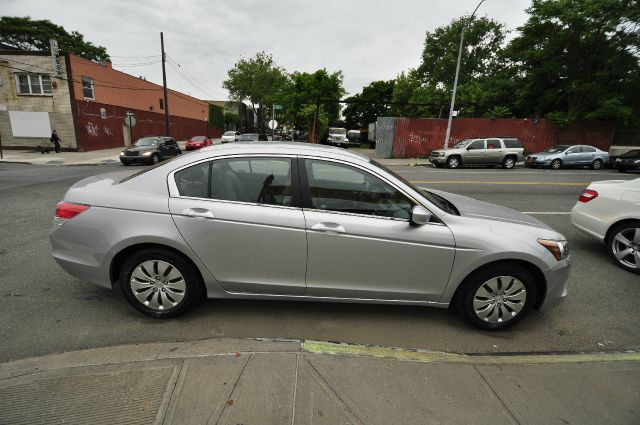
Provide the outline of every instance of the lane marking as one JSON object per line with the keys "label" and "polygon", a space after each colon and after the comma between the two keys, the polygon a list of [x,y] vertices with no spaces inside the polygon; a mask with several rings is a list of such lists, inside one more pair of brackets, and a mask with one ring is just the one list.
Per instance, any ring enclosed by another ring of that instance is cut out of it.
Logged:
{"label": "lane marking", "polygon": [[416,184],[461,184],[484,185],[539,185],[562,186],[588,186],[591,182],[554,182],[532,181],[478,181],[456,180],[412,180],[409,182]]}
{"label": "lane marking", "polygon": [[569,215],[572,213],[570,212],[533,212],[526,211],[522,212],[522,213],[530,215]]}
{"label": "lane marking", "polygon": [[616,362],[640,362],[640,352],[633,350],[614,352],[576,353],[563,353],[509,354],[490,354],[474,355],[450,353],[387,347],[359,345],[306,340],[302,344],[302,351],[316,354],[360,356],[430,363],[435,362],[491,365],[496,364],[546,364],[569,363]]}

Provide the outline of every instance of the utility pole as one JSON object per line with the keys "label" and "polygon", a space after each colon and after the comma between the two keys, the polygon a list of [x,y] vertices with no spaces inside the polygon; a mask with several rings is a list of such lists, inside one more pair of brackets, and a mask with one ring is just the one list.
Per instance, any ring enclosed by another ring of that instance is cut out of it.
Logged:
{"label": "utility pole", "polygon": [[164,49],[163,32],[161,32],[161,41],[162,63],[163,85],[164,99],[165,121],[165,126],[166,136],[171,137],[170,130],[170,118],[168,100],[168,93],[167,89],[166,76],[165,63],[166,59]]}
{"label": "utility pole", "polygon": [[[275,123],[275,105],[276,104],[272,103],[272,116],[271,120]],[[275,125],[273,126],[272,127],[272,142],[274,139]]]}
{"label": "utility pole", "polygon": [[444,144],[444,149],[448,149],[449,141],[451,130],[453,113],[455,104],[455,100],[457,88],[458,79],[460,67],[464,36],[464,32],[467,26],[473,19],[477,11],[480,6],[485,0],[481,0],[476,7],[469,19],[464,22],[461,32],[458,56],[452,94],[449,113],[447,128],[446,133]]}

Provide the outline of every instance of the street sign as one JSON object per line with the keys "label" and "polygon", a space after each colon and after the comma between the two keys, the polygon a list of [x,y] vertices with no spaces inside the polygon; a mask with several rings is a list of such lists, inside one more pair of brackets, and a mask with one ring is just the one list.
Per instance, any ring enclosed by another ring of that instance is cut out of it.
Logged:
{"label": "street sign", "polygon": [[278,124],[278,122],[274,120],[270,120],[268,123],[268,127],[273,130],[273,129],[277,128]]}
{"label": "street sign", "polygon": [[273,106],[274,110],[281,110],[283,109],[283,105],[275,105]]}
{"label": "street sign", "polygon": [[131,127],[129,128],[135,127],[136,123],[136,121],[135,117],[133,113],[127,112],[124,118],[124,123],[127,127]]}

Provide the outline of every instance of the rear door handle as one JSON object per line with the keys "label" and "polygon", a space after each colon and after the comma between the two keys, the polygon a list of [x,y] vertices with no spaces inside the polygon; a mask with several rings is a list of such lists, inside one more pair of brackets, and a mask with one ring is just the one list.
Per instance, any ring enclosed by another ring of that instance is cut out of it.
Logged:
{"label": "rear door handle", "polygon": [[182,210],[182,214],[190,217],[199,218],[204,218],[211,219],[215,218],[213,212],[207,209],[203,208],[189,208],[183,211]]}
{"label": "rear door handle", "polygon": [[326,222],[321,222],[323,223],[318,223],[312,226],[311,229],[317,231],[329,232],[338,233],[345,233],[346,231],[344,227],[336,223]]}

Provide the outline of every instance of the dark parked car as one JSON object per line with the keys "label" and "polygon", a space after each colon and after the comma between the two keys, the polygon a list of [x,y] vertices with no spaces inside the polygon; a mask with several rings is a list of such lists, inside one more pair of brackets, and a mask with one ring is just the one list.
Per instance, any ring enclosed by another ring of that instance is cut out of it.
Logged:
{"label": "dark parked car", "polygon": [[140,162],[154,164],[171,157],[174,157],[182,153],[176,141],[170,137],[158,136],[149,136],[137,140],[134,145],[124,150],[120,153],[120,160],[125,165],[129,165],[135,162]]}
{"label": "dark parked car", "polygon": [[629,170],[633,170],[637,171],[640,170],[640,149],[636,149],[627,152],[621,155],[616,159],[614,163],[615,167],[621,172],[625,172]]}
{"label": "dark parked car", "polygon": [[268,141],[268,138],[266,134],[250,133],[245,133],[240,136],[240,142],[255,141]]}

